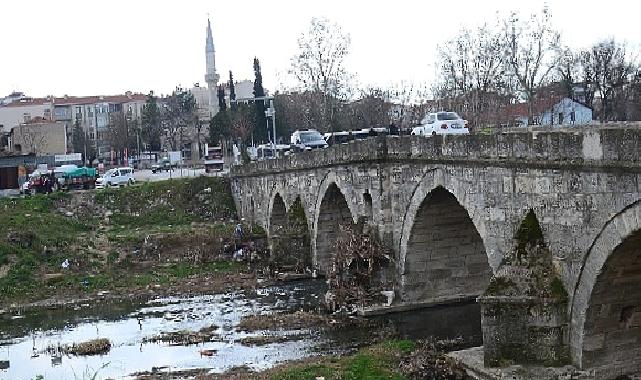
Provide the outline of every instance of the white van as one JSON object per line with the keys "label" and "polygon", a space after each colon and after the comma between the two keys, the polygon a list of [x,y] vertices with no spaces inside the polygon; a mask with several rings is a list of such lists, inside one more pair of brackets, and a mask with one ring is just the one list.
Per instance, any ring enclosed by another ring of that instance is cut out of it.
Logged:
{"label": "white van", "polygon": [[131,185],[135,183],[135,180],[133,176],[133,169],[128,167],[124,167],[122,168],[116,168],[108,170],[104,175],[96,180],[96,188],[100,189],[112,187],[118,187]]}

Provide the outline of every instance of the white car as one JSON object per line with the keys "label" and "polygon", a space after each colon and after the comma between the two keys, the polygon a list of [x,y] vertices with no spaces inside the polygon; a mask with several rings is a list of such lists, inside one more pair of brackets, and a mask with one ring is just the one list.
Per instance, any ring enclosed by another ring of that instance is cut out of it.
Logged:
{"label": "white car", "polygon": [[133,169],[128,167],[121,168],[117,168],[108,170],[105,174],[96,180],[96,188],[101,189],[112,187],[122,187],[134,184],[135,180],[133,176]]}
{"label": "white car", "polygon": [[434,113],[428,113],[423,119],[420,126],[413,128],[411,135],[428,136],[451,134],[469,134],[468,123],[467,121],[462,119],[456,112],[436,112]]}
{"label": "white car", "polygon": [[313,129],[308,129],[306,130],[298,130],[292,133],[290,140],[292,146],[298,151],[302,151],[323,148],[327,148],[328,144],[323,137],[317,130]]}

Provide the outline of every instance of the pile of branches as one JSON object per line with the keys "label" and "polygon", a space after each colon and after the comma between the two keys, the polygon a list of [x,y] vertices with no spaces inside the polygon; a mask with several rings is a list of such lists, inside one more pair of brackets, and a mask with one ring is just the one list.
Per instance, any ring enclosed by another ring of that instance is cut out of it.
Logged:
{"label": "pile of branches", "polygon": [[328,290],[325,299],[326,307],[332,312],[353,312],[357,308],[384,302],[388,299],[380,293],[391,288],[392,281],[385,281],[383,274],[384,268],[388,267],[391,262],[391,251],[383,247],[376,235],[363,230],[362,226],[356,225],[341,225],[339,237],[334,245],[330,264],[327,275]]}
{"label": "pile of branches", "polygon": [[467,344],[462,338],[451,340],[435,340],[430,338],[425,340],[418,340],[416,343],[416,349],[401,361],[399,368],[402,374],[409,379],[462,380],[472,380],[473,378],[467,374],[465,369],[459,362],[445,354],[446,352],[464,348]]}

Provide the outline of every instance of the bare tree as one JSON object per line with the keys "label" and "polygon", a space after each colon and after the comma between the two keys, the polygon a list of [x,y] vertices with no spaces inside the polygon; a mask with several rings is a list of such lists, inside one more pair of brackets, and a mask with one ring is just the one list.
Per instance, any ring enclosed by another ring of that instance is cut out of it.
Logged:
{"label": "bare tree", "polygon": [[124,112],[115,112],[110,115],[110,120],[107,129],[106,139],[109,143],[112,150],[119,156],[127,149],[135,146],[135,131],[134,133],[135,122],[129,119]]}
{"label": "bare tree", "polygon": [[162,111],[162,120],[166,141],[172,151],[181,150],[188,137],[200,132],[196,128],[198,121],[196,103],[194,96],[190,91],[177,87],[175,91],[164,100]]}
{"label": "bare tree", "polygon": [[560,33],[552,27],[550,11],[545,6],[540,14],[532,14],[528,19],[523,19],[516,13],[512,13],[510,17],[504,21],[503,29],[505,58],[508,71],[518,84],[521,92],[528,103],[528,121],[532,123],[533,103],[537,89],[547,82],[554,72],[560,52]]}
{"label": "bare tree", "polygon": [[419,123],[425,112],[425,103],[430,93],[426,84],[422,83],[407,81],[400,81],[389,86],[386,91],[387,99],[390,104],[390,122],[394,123],[400,128],[408,128],[415,124]]}
{"label": "bare tree", "polygon": [[454,38],[439,47],[439,83],[437,87],[437,96],[443,108],[455,110],[463,114],[475,125],[489,124],[496,121],[488,118],[496,112],[487,112],[491,109],[495,109],[502,103],[508,102],[513,89],[509,77],[505,75],[506,58],[504,54],[503,35],[497,26],[491,26],[486,24],[474,30],[464,29]]}
{"label": "bare tree", "polygon": [[389,101],[389,95],[388,91],[374,87],[370,87],[361,90],[361,94],[359,99],[346,104],[341,108],[339,124],[343,129],[349,129],[353,130],[360,129],[378,127],[386,127],[390,121],[390,111],[391,105]]}
{"label": "bare tree", "polygon": [[231,130],[231,134],[235,141],[239,139],[243,142],[251,141],[251,134],[254,127],[254,117],[253,108],[248,104],[238,104],[235,111],[231,113],[230,118]]}
{"label": "bare tree", "polygon": [[596,43],[592,47],[575,52],[566,47],[561,59],[558,70],[565,93],[574,100],[594,110],[594,117],[598,118],[601,122],[615,120],[629,120],[635,117],[634,103],[635,93],[641,84],[639,72],[640,68],[635,55],[625,43],[616,42],[613,38]]}
{"label": "bare tree", "polygon": [[322,130],[333,130],[335,126],[335,116],[338,106],[339,100],[344,94],[349,78],[345,65],[345,59],[349,53],[350,41],[350,36],[342,31],[340,26],[323,18],[313,18],[307,32],[302,34],[298,40],[298,53],[292,58],[290,73],[297,79],[301,91],[315,93],[322,95],[321,112],[321,119],[316,121],[318,128]]}
{"label": "bare tree", "polygon": [[589,78],[594,92],[598,94],[601,102],[599,116],[601,122],[620,119],[626,121],[625,107],[631,95],[631,91],[638,77],[636,74],[639,69],[635,59],[630,55],[626,44],[617,42],[613,38],[595,44],[592,48],[581,53],[581,62],[586,82]]}

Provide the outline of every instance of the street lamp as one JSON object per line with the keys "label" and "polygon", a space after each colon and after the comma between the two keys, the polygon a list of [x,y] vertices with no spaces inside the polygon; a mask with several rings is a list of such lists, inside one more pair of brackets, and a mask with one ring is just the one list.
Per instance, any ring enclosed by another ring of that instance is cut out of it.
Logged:
{"label": "street lamp", "polygon": [[265,112],[266,117],[271,117],[272,119],[272,145],[273,153],[274,157],[277,157],[276,142],[276,130],[275,126],[276,112],[274,108],[273,101],[273,99],[270,99],[270,105],[268,109]]}

